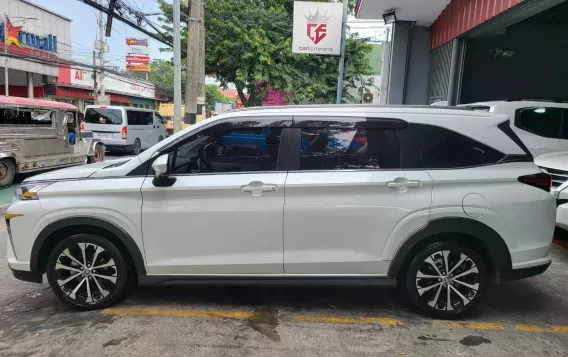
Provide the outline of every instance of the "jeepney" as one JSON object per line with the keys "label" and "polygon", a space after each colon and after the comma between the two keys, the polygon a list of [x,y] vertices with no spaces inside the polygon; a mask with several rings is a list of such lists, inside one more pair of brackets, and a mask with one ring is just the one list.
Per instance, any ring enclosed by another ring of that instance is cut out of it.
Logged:
{"label": "jeepney", "polygon": [[79,121],[78,110],[75,106],[60,102],[13,97],[0,96],[0,188],[10,185],[13,181],[16,173],[24,173],[101,161],[104,159],[105,146],[98,139],[91,138],[88,134],[81,131],[81,125]]}

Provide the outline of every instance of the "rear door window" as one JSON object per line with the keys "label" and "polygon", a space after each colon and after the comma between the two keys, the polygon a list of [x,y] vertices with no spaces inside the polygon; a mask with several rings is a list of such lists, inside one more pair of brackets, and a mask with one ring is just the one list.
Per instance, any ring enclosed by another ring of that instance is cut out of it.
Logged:
{"label": "rear door window", "polygon": [[517,110],[515,117],[515,126],[521,129],[543,137],[558,139],[560,136],[560,132],[562,117],[562,109],[558,108],[534,107],[532,108],[525,108]]}
{"label": "rear door window", "polygon": [[152,125],[154,124],[154,120],[153,113],[151,112],[141,112],[142,125]]}
{"label": "rear door window", "polygon": [[506,157],[506,155],[488,146],[470,138],[445,128],[432,125],[418,124],[413,124],[412,129],[426,169],[444,169],[473,167],[497,163]]}
{"label": "rear door window", "polygon": [[122,114],[121,110],[117,109],[93,108],[87,108],[84,118],[84,122],[92,124],[105,124],[118,125],[122,124]]}
{"label": "rear door window", "polygon": [[394,130],[382,129],[347,128],[327,128],[306,128],[302,129],[301,143],[300,170],[344,170],[367,169],[400,169],[400,147]]}

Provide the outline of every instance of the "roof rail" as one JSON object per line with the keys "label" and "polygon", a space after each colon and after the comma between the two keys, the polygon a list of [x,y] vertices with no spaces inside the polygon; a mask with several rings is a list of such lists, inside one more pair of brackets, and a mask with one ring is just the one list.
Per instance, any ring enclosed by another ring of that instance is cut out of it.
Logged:
{"label": "roof rail", "polygon": [[519,101],[537,101],[541,102],[560,103],[568,103],[568,99],[552,98],[509,98],[505,100],[506,102]]}
{"label": "roof rail", "polygon": [[275,106],[266,106],[242,108],[233,111],[239,112],[243,112],[263,110],[270,110],[293,109],[303,109],[301,108],[310,109],[328,109],[341,107],[342,108],[412,108],[420,109],[465,110],[472,110],[466,107],[441,106],[421,105],[388,105],[366,104],[314,104],[310,105],[297,105]]}

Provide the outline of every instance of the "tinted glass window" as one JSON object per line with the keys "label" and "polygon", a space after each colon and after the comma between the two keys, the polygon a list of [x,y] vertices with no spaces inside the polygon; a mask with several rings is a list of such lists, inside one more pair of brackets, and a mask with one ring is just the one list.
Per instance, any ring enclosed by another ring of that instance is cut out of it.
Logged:
{"label": "tinted glass window", "polygon": [[472,139],[447,129],[435,126],[414,124],[413,127],[418,146],[425,164],[426,168],[451,168],[472,167],[496,163],[505,158],[504,154]]}
{"label": "tinted glass window", "polygon": [[562,112],[561,108],[527,108],[517,110],[515,122],[516,126],[520,128],[543,137],[554,138],[559,138],[561,122]]}
{"label": "tinted glass window", "polygon": [[127,115],[127,119],[128,125],[144,125],[143,116],[142,117],[143,112],[128,110],[126,111]]}
{"label": "tinted glass window", "polygon": [[155,114],[156,119],[159,124],[163,124],[165,123],[163,118],[162,118],[160,114],[156,113]]}
{"label": "tinted glass window", "polygon": [[302,130],[300,165],[300,170],[331,170],[354,169],[400,169],[400,148],[394,131],[381,129],[333,128],[310,128]]}
{"label": "tinted glass window", "polygon": [[118,125],[122,124],[122,114],[120,110],[116,109],[91,108],[87,109],[83,120],[88,123],[95,124],[111,124]]}
{"label": "tinted glass window", "polygon": [[282,128],[252,128],[250,129],[226,130],[207,135],[198,134],[192,137],[188,143],[178,149],[173,155],[171,173],[176,174],[209,173],[226,172],[247,172],[270,171],[276,171]]}
{"label": "tinted glass window", "polygon": [[142,112],[140,113],[142,120],[142,124],[145,125],[152,125],[154,124],[154,120],[153,113],[151,112]]}

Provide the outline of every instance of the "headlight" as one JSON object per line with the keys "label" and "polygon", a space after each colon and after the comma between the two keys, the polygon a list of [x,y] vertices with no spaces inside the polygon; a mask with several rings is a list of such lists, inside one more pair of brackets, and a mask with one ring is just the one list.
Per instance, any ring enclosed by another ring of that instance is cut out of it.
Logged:
{"label": "headlight", "polygon": [[16,195],[18,199],[23,200],[35,200],[39,199],[37,193],[44,188],[52,184],[50,183],[43,183],[39,184],[35,183],[25,183],[17,187],[16,191]]}

